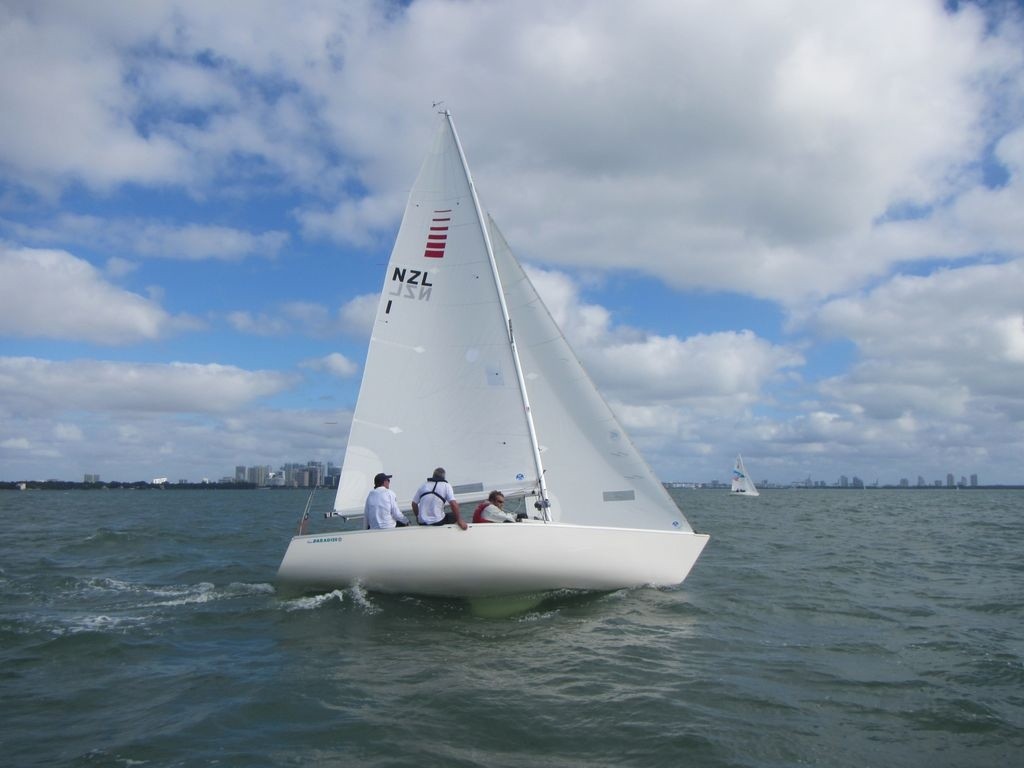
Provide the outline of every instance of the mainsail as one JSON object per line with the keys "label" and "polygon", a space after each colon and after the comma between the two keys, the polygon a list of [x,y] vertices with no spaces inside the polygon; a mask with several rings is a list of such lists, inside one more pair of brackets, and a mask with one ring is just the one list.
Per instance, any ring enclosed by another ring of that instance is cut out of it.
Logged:
{"label": "mainsail", "polygon": [[345,515],[360,512],[374,475],[382,470],[394,475],[391,487],[404,506],[434,466],[445,465],[457,494],[480,494],[498,487],[509,493],[538,489],[540,484],[529,427],[485,233],[453,128],[444,120],[413,187],[385,276],[334,508]]}

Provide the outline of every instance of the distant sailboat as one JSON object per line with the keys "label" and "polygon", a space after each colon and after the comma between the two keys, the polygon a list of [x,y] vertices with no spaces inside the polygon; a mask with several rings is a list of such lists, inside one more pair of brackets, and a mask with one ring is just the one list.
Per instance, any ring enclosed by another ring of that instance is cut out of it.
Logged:
{"label": "distant sailboat", "polygon": [[743,462],[741,455],[737,455],[735,465],[733,471],[731,485],[731,494],[735,494],[749,496],[759,496],[759,493],[749,476]]}
{"label": "distant sailboat", "polygon": [[681,584],[707,543],[708,535],[695,533],[667,491],[641,457],[590,380],[493,221],[483,213],[451,116],[444,112],[431,150],[414,184],[384,278],[362,382],[350,430],[334,508],[339,517],[358,519],[377,472],[393,475],[391,488],[405,510],[431,467],[444,465],[459,503],[469,509],[494,489],[524,506],[532,517],[515,523],[407,527],[390,530],[340,530],[292,537],[277,574],[283,586],[334,589],[356,584],[373,591],[448,597],[497,597],[564,589],[599,590]]}

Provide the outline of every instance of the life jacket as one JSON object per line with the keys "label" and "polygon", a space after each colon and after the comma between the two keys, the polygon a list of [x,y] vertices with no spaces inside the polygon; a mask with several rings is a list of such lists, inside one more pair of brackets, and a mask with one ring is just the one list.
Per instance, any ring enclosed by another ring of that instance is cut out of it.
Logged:
{"label": "life jacket", "polygon": [[421,493],[417,498],[417,504],[425,495],[433,495],[438,497],[442,503],[442,508],[445,503],[447,503],[447,499],[439,493],[436,490],[438,483],[443,481],[432,478],[428,478],[428,482],[433,482],[434,486],[431,490]]}
{"label": "life jacket", "polygon": [[491,502],[488,501],[484,501],[477,506],[473,514],[472,521],[474,523],[489,523],[493,521],[483,518],[483,512]]}

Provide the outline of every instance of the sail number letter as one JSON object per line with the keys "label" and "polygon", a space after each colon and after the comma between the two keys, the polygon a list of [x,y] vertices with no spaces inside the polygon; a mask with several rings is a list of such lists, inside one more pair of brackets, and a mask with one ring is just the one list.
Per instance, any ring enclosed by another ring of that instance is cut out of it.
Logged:
{"label": "sail number letter", "polygon": [[388,295],[419,300],[429,300],[433,285],[430,281],[428,271],[401,267],[394,267],[391,277],[391,290]]}

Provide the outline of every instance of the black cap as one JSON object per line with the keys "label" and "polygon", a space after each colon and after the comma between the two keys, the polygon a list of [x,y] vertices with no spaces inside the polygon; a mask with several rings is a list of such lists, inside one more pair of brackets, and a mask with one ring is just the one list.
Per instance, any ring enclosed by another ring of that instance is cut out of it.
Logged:
{"label": "black cap", "polygon": [[375,475],[374,482],[374,486],[378,487],[383,484],[383,482],[392,478],[392,475],[381,472]]}

